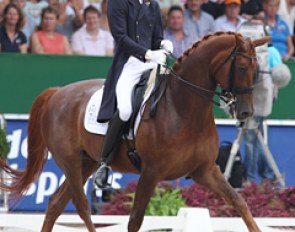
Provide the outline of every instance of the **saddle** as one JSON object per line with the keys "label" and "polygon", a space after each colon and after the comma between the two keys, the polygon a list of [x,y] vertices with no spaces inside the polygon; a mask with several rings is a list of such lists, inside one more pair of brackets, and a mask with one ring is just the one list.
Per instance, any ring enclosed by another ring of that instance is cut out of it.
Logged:
{"label": "saddle", "polygon": [[162,78],[162,75],[160,75],[160,66],[156,69],[156,74],[152,74],[152,69],[145,72],[142,75],[139,82],[135,86],[133,90],[132,97],[132,110],[133,108],[132,114],[130,118],[124,131],[124,137],[127,144],[128,150],[128,157],[131,162],[136,169],[140,171],[141,169],[141,162],[140,157],[137,152],[135,146],[135,142],[132,144],[129,143],[127,136],[132,140],[135,141],[135,131],[134,129],[137,116],[140,113],[144,113],[141,110],[145,96],[145,93],[149,91],[146,90],[149,88],[149,80],[155,78],[154,86],[152,92],[150,96],[153,100],[150,111],[150,117],[154,117],[158,100],[159,102],[159,97],[156,97]]}

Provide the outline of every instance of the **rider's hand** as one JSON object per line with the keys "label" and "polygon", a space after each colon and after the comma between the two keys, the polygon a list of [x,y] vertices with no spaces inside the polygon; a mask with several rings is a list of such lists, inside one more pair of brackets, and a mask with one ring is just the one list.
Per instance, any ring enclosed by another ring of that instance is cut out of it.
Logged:
{"label": "rider's hand", "polygon": [[161,43],[161,48],[165,49],[168,53],[173,53],[173,43],[169,40],[162,40]]}
{"label": "rider's hand", "polygon": [[148,61],[154,62],[158,64],[164,65],[166,62],[167,51],[163,49],[158,49],[160,50],[153,50],[155,51],[148,50],[145,55],[145,59]]}

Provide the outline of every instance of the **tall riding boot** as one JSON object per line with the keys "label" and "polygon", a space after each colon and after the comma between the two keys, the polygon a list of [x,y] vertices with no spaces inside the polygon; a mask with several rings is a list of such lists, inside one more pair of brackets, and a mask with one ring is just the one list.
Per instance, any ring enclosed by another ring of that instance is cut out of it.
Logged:
{"label": "tall riding boot", "polygon": [[94,181],[97,186],[102,189],[107,188],[111,186],[111,183],[108,183],[108,178],[110,169],[109,165],[112,161],[114,156],[118,149],[120,144],[119,143],[122,138],[122,136],[126,122],[122,121],[119,116],[119,112],[117,111],[114,116],[111,120],[104,140],[103,145],[101,156],[101,164],[95,175],[95,180]]}

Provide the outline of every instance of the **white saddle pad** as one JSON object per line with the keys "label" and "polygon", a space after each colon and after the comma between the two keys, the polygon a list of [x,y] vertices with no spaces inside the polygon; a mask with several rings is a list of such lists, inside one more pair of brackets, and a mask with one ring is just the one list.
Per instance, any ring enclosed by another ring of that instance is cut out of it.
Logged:
{"label": "white saddle pad", "polygon": [[[102,99],[103,91],[103,86],[102,88],[95,92],[91,97],[87,105],[85,113],[84,122],[84,126],[87,131],[91,133],[105,135],[107,131],[108,126],[108,122],[106,123],[98,123],[97,120],[98,112],[99,112]],[[148,86],[145,92],[144,97],[144,102],[143,100],[141,111],[144,110],[144,105],[151,93],[155,82],[156,73],[156,69],[154,69],[151,73],[148,83]],[[140,122],[141,116],[140,112],[136,118],[134,129],[134,134],[136,134]],[[163,73],[163,70],[161,70],[161,73]]]}
{"label": "white saddle pad", "polygon": [[89,132],[92,133],[105,135],[108,127],[108,122],[104,123],[99,123],[97,122],[97,118],[101,103],[104,86],[102,88],[96,91],[91,97],[87,105],[85,113],[84,122],[85,129]]}

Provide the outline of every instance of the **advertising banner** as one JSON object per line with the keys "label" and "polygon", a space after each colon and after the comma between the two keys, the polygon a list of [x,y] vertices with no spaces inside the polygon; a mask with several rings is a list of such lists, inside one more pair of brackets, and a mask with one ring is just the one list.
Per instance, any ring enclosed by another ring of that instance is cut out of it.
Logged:
{"label": "advertising banner", "polygon": [[[61,184],[64,180],[64,174],[54,161],[50,154],[39,179],[33,184],[32,184],[24,197],[15,203],[10,203],[9,207],[11,211],[45,211],[50,197]],[[293,141],[293,136],[295,132],[295,126],[271,126],[269,128],[268,137],[270,148],[281,172],[284,174],[287,186],[295,185],[295,170],[293,166],[295,162],[295,144]],[[9,164],[13,167],[21,170],[25,169],[27,154],[27,119],[14,119],[12,120],[7,120],[7,136],[10,146],[10,150],[8,160]],[[132,174],[124,174],[115,172],[113,178],[113,189],[123,188],[130,182],[138,179],[138,175]],[[233,125],[218,125],[218,129],[220,141],[234,141],[237,131],[236,127]],[[93,187],[91,177],[85,185],[85,191],[89,200]],[[180,180],[171,182],[175,185],[176,183],[180,186],[189,185],[193,182],[182,177]],[[66,208],[66,211],[74,211],[75,209],[71,201]],[[99,198],[101,195],[101,190],[96,190],[96,194]],[[243,155],[244,145],[241,143],[240,150]]]}

